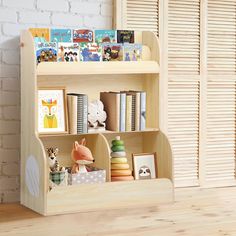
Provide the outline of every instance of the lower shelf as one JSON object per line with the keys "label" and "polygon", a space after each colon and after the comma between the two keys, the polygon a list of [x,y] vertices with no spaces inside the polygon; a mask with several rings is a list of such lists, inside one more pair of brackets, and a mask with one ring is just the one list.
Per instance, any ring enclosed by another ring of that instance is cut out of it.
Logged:
{"label": "lower shelf", "polygon": [[121,182],[107,182],[103,184],[78,185],[55,188],[47,194],[47,205],[45,215],[52,215],[68,213],[94,211],[99,210],[118,209],[124,207],[136,207],[155,206],[158,204],[173,202],[174,197],[173,190],[173,183],[168,179],[163,178],[161,179],[144,180]]}

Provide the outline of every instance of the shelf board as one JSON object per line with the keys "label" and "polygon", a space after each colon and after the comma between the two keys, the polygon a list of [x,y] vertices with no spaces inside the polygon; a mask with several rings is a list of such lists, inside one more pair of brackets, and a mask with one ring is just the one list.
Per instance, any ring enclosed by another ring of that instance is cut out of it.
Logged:
{"label": "shelf board", "polygon": [[59,137],[80,135],[87,135],[104,134],[123,134],[138,133],[155,132],[159,131],[159,129],[153,128],[148,128],[142,131],[127,131],[123,132],[115,131],[110,131],[106,130],[106,131],[90,133],[78,134],[39,134],[40,139],[41,138],[50,137]]}
{"label": "shelf board", "polygon": [[139,74],[150,73],[154,74],[159,73],[159,64],[155,61],[141,61],[133,62],[121,61],[117,62],[111,61],[113,62],[73,62],[69,63],[63,62],[48,62],[40,63],[37,67],[37,75],[82,75],[103,74]]}

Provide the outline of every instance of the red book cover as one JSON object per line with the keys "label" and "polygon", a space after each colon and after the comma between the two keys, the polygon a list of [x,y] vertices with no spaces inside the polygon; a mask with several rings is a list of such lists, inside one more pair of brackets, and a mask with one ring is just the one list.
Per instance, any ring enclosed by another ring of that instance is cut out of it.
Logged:
{"label": "red book cover", "polygon": [[85,29],[83,30],[73,30],[73,42],[81,43],[82,42],[93,42],[93,32],[94,31]]}

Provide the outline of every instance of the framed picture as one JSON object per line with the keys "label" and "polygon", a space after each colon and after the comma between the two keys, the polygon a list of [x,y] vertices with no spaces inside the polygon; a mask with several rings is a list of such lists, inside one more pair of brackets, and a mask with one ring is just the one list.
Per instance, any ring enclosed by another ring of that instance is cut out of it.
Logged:
{"label": "framed picture", "polygon": [[156,153],[142,153],[138,154],[132,154],[133,163],[134,177],[136,180],[145,179],[150,179],[157,178],[156,163]]}
{"label": "framed picture", "polygon": [[67,122],[67,117],[66,96],[65,89],[61,89],[55,88],[56,89],[48,88],[43,88],[38,90],[38,132],[42,134],[64,133],[68,133]]}

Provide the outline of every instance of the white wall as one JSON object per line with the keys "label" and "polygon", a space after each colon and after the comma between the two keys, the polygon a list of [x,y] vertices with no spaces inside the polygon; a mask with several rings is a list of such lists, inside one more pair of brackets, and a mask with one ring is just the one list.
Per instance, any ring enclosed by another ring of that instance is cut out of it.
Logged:
{"label": "white wall", "polygon": [[19,177],[20,167],[20,79],[19,72],[20,74],[19,36],[20,30],[32,27],[59,27],[82,28],[91,28],[110,29],[112,26],[112,0],[0,0],[0,202],[14,202],[20,199],[19,189],[20,175]]}

